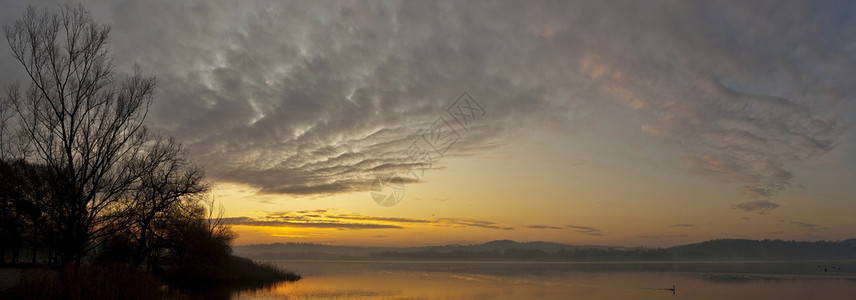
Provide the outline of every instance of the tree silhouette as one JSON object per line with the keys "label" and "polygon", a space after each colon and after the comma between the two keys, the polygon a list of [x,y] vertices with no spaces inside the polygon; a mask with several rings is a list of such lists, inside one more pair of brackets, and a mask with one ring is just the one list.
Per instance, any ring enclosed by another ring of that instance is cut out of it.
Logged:
{"label": "tree silhouette", "polygon": [[209,187],[204,181],[204,173],[201,168],[190,163],[186,158],[186,151],[172,139],[165,139],[159,137],[150,141],[151,145],[145,156],[140,159],[136,165],[142,169],[139,184],[133,195],[129,215],[130,219],[127,228],[129,234],[134,237],[136,246],[132,264],[137,265],[152,259],[152,255],[161,250],[169,248],[164,238],[167,234],[162,226],[156,226],[168,222],[175,222],[175,219],[188,218],[189,214],[175,214],[170,212],[200,201]]}
{"label": "tree silhouette", "polygon": [[30,6],[21,20],[3,28],[14,56],[23,66],[30,80],[29,86],[22,92],[16,84],[11,87],[8,96],[14,105],[19,121],[19,126],[34,154],[30,157],[47,166],[56,176],[54,195],[62,197],[60,215],[54,216],[60,228],[63,248],[58,249],[62,263],[77,262],[96,245],[93,241],[105,236],[118,215],[116,202],[126,193],[140,175],[130,162],[142,152],[147,133],[143,121],[151,101],[155,85],[155,78],[143,76],[138,69],[130,77],[114,74],[107,46],[110,30],[109,26],[97,24],[81,6],[62,6],[58,11],[44,10],[40,12]]}

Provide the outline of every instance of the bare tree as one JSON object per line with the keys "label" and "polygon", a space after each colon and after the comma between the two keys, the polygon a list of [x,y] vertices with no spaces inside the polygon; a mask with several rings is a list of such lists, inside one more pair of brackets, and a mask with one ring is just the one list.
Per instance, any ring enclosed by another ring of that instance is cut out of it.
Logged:
{"label": "bare tree", "polygon": [[53,195],[59,196],[56,220],[60,228],[63,248],[58,250],[62,263],[80,262],[83,256],[97,244],[92,242],[108,235],[124,206],[119,203],[139,181],[143,168],[134,167],[134,162],[139,160],[148,138],[143,122],[150,104],[155,86],[155,78],[142,75],[138,68],[130,77],[114,74],[107,45],[111,27],[96,23],[82,6],[63,6],[56,10],[37,10],[31,6],[21,19],[10,26],[4,26],[5,34],[14,56],[23,66],[31,83],[23,91],[15,84],[9,90],[7,99],[13,103],[19,127],[33,153],[27,159],[47,166],[56,178]]}
{"label": "bare tree", "polygon": [[133,265],[139,265],[159,250],[168,247],[163,234],[156,225],[157,222],[169,222],[171,218],[176,218],[169,212],[176,207],[200,201],[209,188],[204,179],[204,173],[202,169],[187,160],[186,150],[172,139],[158,137],[151,140],[146,152],[137,165],[142,171],[138,187],[132,196],[130,211],[130,220],[127,229],[136,240],[137,249],[134,254]]}

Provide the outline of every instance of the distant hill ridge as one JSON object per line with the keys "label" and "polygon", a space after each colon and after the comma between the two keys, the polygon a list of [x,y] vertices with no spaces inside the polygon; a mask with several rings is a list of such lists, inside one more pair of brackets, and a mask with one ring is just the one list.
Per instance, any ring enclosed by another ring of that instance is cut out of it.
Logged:
{"label": "distant hill ridge", "polygon": [[406,247],[384,247],[336,246],[306,243],[287,243],[259,244],[233,247],[235,254],[251,258],[272,260],[285,259],[348,260],[498,260],[547,261],[623,261],[633,260],[654,261],[685,260],[811,260],[834,259],[856,259],[856,238],[842,241],[817,241],[813,242],[774,240],[717,239],[702,242],[663,248],[603,246],[597,245],[572,245],[550,242],[517,242],[509,240],[496,240],[480,244]]}

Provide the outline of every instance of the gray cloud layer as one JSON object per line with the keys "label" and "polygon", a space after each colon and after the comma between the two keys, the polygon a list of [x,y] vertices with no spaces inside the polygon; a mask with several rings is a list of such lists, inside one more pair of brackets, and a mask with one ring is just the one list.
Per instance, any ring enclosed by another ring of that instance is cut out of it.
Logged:
{"label": "gray cloud layer", "polygon": [[[172,133],[191,147],[194,156],[216,179],[253,185],[271,193],[302,194],[331,193],[368,188],[367,182],[377,172],[402,172],[422,161],[407,160],[406,150],[435,119],[446,116],[443,111],[462,91],[469,91],[488,114],[461,132],[462,138],[446,155],[465,155],[502,144],[524,123],[539,129],[587,130],[579,127],[589,121],[606,126],[636,128],[702,175],[734,183],[741,193],[755,200],[735,206],[742,210],[766,212],[779,206],[766,200],[791,185],[795,175],[787,164],[817,157],[841,143],[842,133],[852,125],[856,52],[856,26],[851,2],[820,6],[801,3],[655,1],[621,2],[621,6],[595,2],[450,2],[192,1],[119,1],[108,5],[90,4],[98,19],[111,20],[114,26],[114,51],[120,64],[136,62],[159,79],[160,89],[150,119],[152,126]],[[21,4],[15,2],[2,16],[7,20],[19,17]],[[4,56],[3,66],[13,66]]]}

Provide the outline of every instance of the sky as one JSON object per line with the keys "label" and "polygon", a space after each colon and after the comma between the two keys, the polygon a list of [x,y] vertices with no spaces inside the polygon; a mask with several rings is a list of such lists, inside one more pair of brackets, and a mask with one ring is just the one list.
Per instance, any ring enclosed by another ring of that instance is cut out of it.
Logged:
{"label": "sky", "polygon": [[[849,1],[207,1],[92,1],[82,1],[95,19],[112,26],[111,48],[116,72],[129,72],[135,64],[159,81],[146,123],[152,129],[172,136],[188,148],[193,161],[204,167],[214,187],[210,195],[224,207],[225,217],[239,235],[234,244],[289,242],[376,246],[408,246],[479,243],[498,239],[626,246],[668,246],[720,238],[838,240],[856,237],[856,100],[856,4]],[[0,21],[7,25],[22,15],[28,4],[55,9],[60,1],[1,1]],[[0,83],[24,80],[23,72],[4,43],[0,50]]]}

